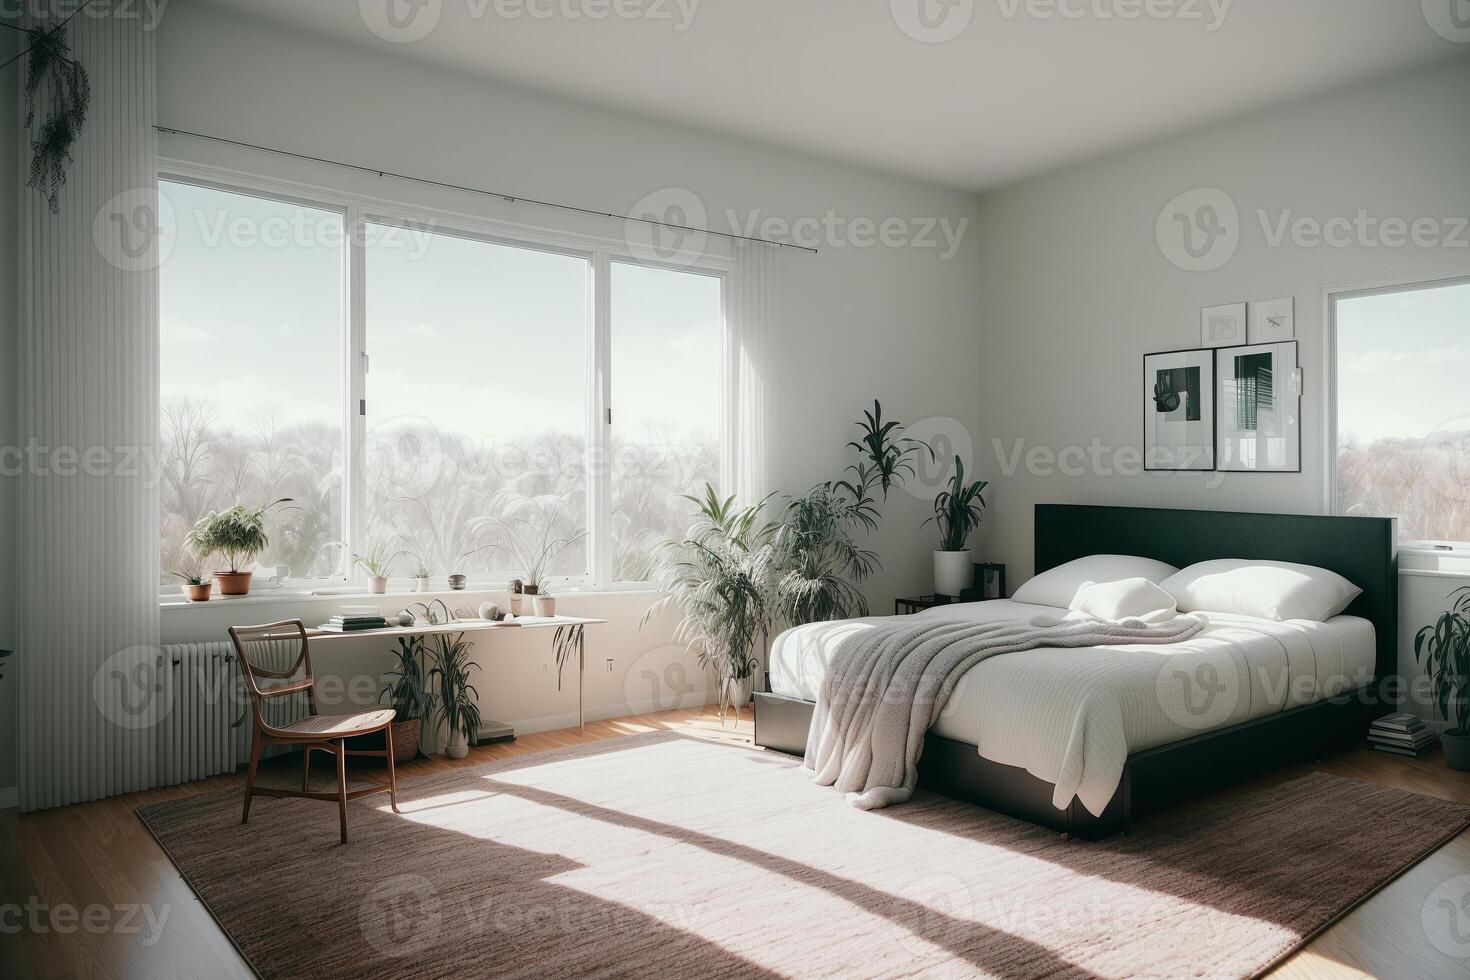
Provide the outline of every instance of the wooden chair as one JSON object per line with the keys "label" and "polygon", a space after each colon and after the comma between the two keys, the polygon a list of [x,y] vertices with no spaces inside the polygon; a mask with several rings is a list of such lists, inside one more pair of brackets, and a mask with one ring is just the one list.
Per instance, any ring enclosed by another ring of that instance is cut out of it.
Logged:
{"label": "wooden chair", "polygon": [[[378,792],[389,792],[393,813],[398,813],[391,726],[396,714],[392,708],[337,715],[317,714],[306,627],[299,619],[256,626],[232,627],[228,631],[243,671],[251,702],[253,722],[252,745],[241,824],[247,823],[253,796],[304,798],[339,802],[341,842],[347,843],[347,801]],[[303,746],[302,787],[300,791],[255,786],[260,757],[265,747],[283,744]],[[348,755],[384,757],[387,761],[388,782],[347,791],[345,759]],[[246,647],[251,643],[300,640],[300,651],[291,667],[284,671],[269,669],[252,661]],[[304,691],[309,715],[283,726],[272,726],[263,718],[262,702]],[[336,755],[337,793],[313,792],[308,790],[311,751],[324,751]],[[382,750],[348,750],[347,739],[383,731],[386,748]]]}

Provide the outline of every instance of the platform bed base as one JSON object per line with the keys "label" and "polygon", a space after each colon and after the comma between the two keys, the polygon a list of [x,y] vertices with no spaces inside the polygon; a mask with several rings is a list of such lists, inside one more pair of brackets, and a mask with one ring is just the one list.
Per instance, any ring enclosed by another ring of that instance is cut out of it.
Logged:
{"label": "platform bed base", "polygon": [[[920,787],[1084,839],[1096,840],[1129,830],[1133,819],[1183,799],[1213,790],[1278,766],[1307,761],[1362,743],[1370,720],[1383,710],[1362,702],[1374,699],[1356,697],[1348,701],[1319,702],[1132,754],[1127,760],[1119,788],[1100,816],[1094,816],[1074,797],[1067,809],[1058,809],[1051,804],[1055,786],[1020,769],[983,759],[974,746],[929,733],[919,767]],[[814,702],[761,692],[755,696],[755,744],[797,756],[804,755]]]}

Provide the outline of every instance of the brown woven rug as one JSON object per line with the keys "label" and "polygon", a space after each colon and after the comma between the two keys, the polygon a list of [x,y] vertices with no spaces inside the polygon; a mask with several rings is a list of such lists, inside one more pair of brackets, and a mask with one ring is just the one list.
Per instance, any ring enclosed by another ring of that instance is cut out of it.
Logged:
{"label": "brown woven rug", "polygon": [[869,813],[848,807],[834,791],[811,784],[792,758],[657,732],[435,775],[403,785],[400,816],[379,795],[350,805],[352,843],[339,847],[335,809],[312,801],[256,799],[248,827],[239,827],[239,792],[211,794],[143,807],[139,814],[245,957],[266,977],[725,977],[752,976],[1242,977],[1256,974],[1470,822],[1470,807],[1317,773],[1174,828],[1097,843],[1076,841],[967,805],[923,793],[904,806]]}

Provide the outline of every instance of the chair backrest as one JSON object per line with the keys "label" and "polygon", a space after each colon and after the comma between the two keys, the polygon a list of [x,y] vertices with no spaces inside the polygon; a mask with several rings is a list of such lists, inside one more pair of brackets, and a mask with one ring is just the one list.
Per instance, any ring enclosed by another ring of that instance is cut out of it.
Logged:
{"label": "chair backrest", "polygon": [[[315,715],[314,676],[310,661],[308,639],[304,623],[298,619],[253,626],[231,627],[228,632],[240,663],[257,724],[261,723],[261,704],[264,700],[305,692],[309,712]],[[252,659],[252,644],[260,644],[268,648],[278,646],[283,641],[299,641],[299,649],[292,664],[284,670],[269,666],[261,659]],[[292,681],[299,674],[303,675],[300,680]],[[269,681],[284,681],[275,685]]]}

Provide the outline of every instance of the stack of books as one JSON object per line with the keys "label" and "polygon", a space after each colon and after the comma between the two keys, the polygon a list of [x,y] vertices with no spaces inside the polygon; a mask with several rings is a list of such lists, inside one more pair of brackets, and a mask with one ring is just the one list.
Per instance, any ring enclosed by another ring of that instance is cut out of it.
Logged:
{"label": "stack of books", "polygon": [[1375,720],[1370,726],[1368,740],[1369,745],[1379,751],[1416,757],[1427,753],[1437,741],[1434,731],[1428,728],[1421,719],[1409,713],[1395,713]]}
{"label": "stack of books", "polygon": [[331,632],[352,632],[362,630],[386,628],[387,620],[371,607],[344,607],[327,622],[320,625],[318,629]]}

